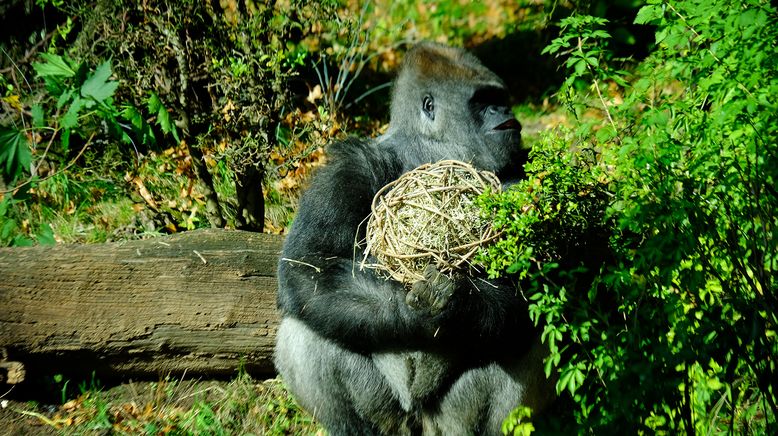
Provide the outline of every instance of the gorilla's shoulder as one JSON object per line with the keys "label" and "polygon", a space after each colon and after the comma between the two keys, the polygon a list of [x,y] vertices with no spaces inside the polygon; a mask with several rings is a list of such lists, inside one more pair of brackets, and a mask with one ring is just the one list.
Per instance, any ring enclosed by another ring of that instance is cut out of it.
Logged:
{"label": "gorilla's shoulder", "polygon": [[312,183],[333,183],[356,190],[365,190],[373,192],[377,192],[382,186],[391,181],[399,175],[400,165],[392,149],[378,147],[375,140],[365,139],[354,137],[350,137],[329,145],[327,151],[327,162]]}
{"label": "gorilla's shoulder", "polygon": [[371,140],[357,137],[348,137],[346,138],[332,143],[328,146],[327,155],[335,159],[340,159],[369,154],[372,147]]}
{"label": "gorilla's shoulder", "polygon": [[316,171],[300,201],[300,204],[289,235],[286,240],[284,251],[286,257],[300,257],[308,253],[324,253],[328,255],[351,256],[353,249],[354,233],[360,224],[369,213],[373,197],[378,190],[396,177],[396,160],[390,151],[382,151],[374,141],[355,138],[347,139],[328,145],[326,163]]}

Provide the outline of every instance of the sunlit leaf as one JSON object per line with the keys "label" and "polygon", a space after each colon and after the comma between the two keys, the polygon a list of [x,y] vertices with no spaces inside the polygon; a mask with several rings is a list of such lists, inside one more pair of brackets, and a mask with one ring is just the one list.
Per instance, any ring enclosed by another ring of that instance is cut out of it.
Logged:
{"label": "sunlit leaf", "polygon": [[159,125],[163,132],[167,134],[171,134],[176,141],[180,142],[177,130],[175,125],[171,119],[167,110],[159,97],[156,93],[152,92],[147,102],[148,108],[151,113],[157,117],[157,125]]}
{"label": "sunlit leaf", "polygon": [[110,60],[108,60],[99,65],[92,75],[89,76],[83,84],[81,88],[81,95],[86,98],[91,98],[97,101],[101,102],[112,96],[118,86],[118,82],[109,80],[112,73]]}
{"label": "sunlit leaf", "polygon": [[34,69],[39,77],[73,77],[76,73],[61,56],[48,53],[43,53],[39,56],[46,62],[40,63],[33,63],[32,65]]}
{"label": "sunlit leaf", "polygon": [[152,92],[147,101],[147,105],[149,112],[156,115],[160,110],[162,103],[159,97],[156,93]]}

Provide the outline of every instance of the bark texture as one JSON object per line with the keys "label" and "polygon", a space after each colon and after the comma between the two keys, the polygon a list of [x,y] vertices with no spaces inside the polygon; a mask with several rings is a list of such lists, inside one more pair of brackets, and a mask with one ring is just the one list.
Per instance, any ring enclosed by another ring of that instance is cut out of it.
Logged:
{"label": "bark texture", "polygon": [[181,374],[210,376],[231,375],[241,364],[251,373],[273,373],[272,355],[279,316],[276,311],[276,270],[282,237],[249,232],[209,229],[146,240],[104,244],[0,249],[0,374],[6,383],[16,383],[31,373],[96,372],[123,376]]}

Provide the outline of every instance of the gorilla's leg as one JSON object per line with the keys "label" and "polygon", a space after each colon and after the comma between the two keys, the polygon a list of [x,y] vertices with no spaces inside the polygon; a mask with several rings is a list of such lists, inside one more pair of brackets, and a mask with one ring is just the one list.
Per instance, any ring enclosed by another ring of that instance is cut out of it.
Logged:
{"label": "gorilla's leg", "polygon": [[300,404],[328,429],[329,435],[411,434],[409,414],[402,409],[398,400],[387,382],[370,357],[351,352],[319,336],[300,321],[288,317],[283,319],[278,331],[275,360],[276,366],[285,383]]}
{"label": "gorilla's leg", "polygon": [[466,371],[454,383],[435,409],[427,412],[424,417],[424,434],[470,434],[497,435],[501,434],[501,424],[511,411],[519,405],[527,406],[536,411],[541,410],[554,399],[553,384],[548,382],[543,371],[543,359],[547,354],[547,349],[538,339],[528,354],[516,359],[492,362],[483,367],[476,368]]}

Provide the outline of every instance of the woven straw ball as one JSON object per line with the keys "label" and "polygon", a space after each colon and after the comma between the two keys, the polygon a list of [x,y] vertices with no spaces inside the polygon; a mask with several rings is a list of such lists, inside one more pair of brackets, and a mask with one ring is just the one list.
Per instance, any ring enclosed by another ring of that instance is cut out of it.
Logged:
{"label": "woven straw ball", "polygon": [[[487,191],[496,192],[500,191],[500,182],[492,172],[476,170],[472,165],[459,161],[447,160],[421,166],[405,174],[379,191],[374,198],[366,230],[365,246],[362,267],[376,269],[382,274],[408,285],[423,278],[423,271],[429,265],[434,265],[440,272],[452,276],[455,272],[470,269],[472,259],[482,247],[497,237],[488,218],[484,217],[475,200],[481,194]],[[372,261],[371,255],[378,261]]]}

